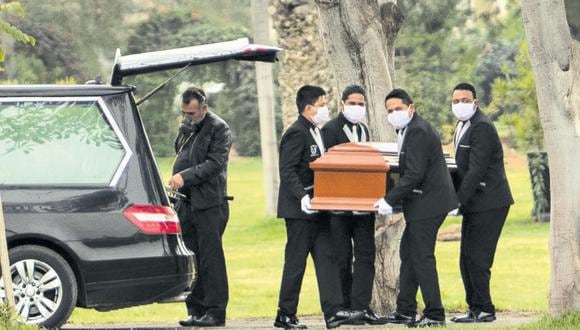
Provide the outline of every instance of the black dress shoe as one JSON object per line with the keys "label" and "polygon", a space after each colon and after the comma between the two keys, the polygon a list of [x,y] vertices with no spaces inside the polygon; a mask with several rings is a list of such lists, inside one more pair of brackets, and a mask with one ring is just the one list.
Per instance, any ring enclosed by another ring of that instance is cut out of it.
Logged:
{"label": "black dress shoe", "polygon": [[179,323],[181,326],[188,327],[193,326],[193,319],[196,318],[192,315],[190,315],[187,319],[183,320],[180,320]]}
{"label": "black dress shoe", "polygon": [[451,319],[452,322],[461,323],[483,323],[492,322],[496,320],[496,318],[495,313],[491,313],[485,312],[482,311],[478,312],[469,311],[467,314],[460,316],[455,317]]}
{"label": "black dress shoe", "polygon": [[218,318],[210,314],[206,314],[201,317],[197,317],[191,316],[187,319],[179,322],[180,326],[195,327],[220,327],[225,326],[225,318]]}
{"label": "black dress shoe", "polygon": [[385,317],[386,321],[386,323],[399,324],[411,324],[415,323],[415,316],[407,316],[402,314],[397,311],[396,311]]}
{"label": "black dress shoe", "polygon": [[369,308],[363,310],[364,314],[362,318],[360,320],[367,324],[374,325],[382,325],[388,323],[388,318],[384,316],[380,316],[378,315],[373,311]]}
{"label": "black dress shoe", "polygon": [[407,325],[409,327],[413,328],[417,327],[421,328],[428,327],[445,327],[445,321],[435,320],[429,318],[423,315],[418,321]]}
{"label": "black dress shoe", "polygon": [[307,326],[304,324],[299,322],[298,318],[294,315],[287,315],[280,313],[277,314],[274,324],[274,327],[288,329],[307,329]]}
{"label": "black dress shoe", "polygon": [[365,321],[364,321],[361,319],[352,319],[354,320],[350,320],[346,321],[340,325],[352,325],[356,326],[365,325]]}
{"label": "black dress shoe", "polygon": [[461,323],[474,323],[475,321],[475,319],[474,312],[470,310],[465,314],[453,317],[450,319],[452,322]]}
{"label": "black dress shoe", "polygon": [[330,329],[338,327],[343,324],[345,324],[354,321],[359,320],[363,317],[364,313],[361,311],[355,311],[341,310],[326,318],[325,319],[327,329]]}
{"label": "black dress shoe", "polygon": [[496,318],[495,313],[491,313],[485,312],[482,311],[482,312],[477,313],[475,318],[477,323],[482,322],[492,322],[496,320]]}

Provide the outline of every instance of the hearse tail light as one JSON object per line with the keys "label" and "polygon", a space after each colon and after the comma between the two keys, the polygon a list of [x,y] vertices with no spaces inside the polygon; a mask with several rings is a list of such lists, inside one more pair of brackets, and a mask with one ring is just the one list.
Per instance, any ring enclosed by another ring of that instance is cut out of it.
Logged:
{"label": "hearse tail light", "polygon": [[146,234],[177,234],[181,233],[181,229],[177,215],[174,210],[169,207],[160,205],[134,205],[127,208],[123,213],[126,218],[142,232]]}

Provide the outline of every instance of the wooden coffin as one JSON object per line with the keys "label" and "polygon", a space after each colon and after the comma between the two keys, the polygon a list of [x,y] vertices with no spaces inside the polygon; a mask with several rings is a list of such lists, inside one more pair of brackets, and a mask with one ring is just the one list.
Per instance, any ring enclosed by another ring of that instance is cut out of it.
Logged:
{"label": "wooden coffin", "polygon": [[[346,143],[333,147],[322,156],[310,164],[310,168],[314,171],[314,193],[311,203],[312,209],[318,210],[341,211],[375,211],[373,204],[387,193],[390,188],[398,181],[398,156],[396,143],[385,143],[368,142],[364,143]],[[446,155],[447,164],[452,174],[457,169],[453,159]]]}

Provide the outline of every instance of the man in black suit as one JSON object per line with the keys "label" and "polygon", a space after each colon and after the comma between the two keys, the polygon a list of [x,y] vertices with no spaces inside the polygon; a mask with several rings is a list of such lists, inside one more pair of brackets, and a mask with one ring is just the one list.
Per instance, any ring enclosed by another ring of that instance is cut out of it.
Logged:
{"label": "man in black suit", "polygon": [[[372,311],[369,306],[371,302],[375,271],[374,264],[375,257],[374,224],[375,217],[373,213],[364,213],[343,212],[339,213],[333,213],[330,220],[332,237],[340,274],[344,304],[346,308],[363,311],[365,313],[362,319],[355,321],[355,324],[386,324],[386,318],[379,316]],[[339,144],[351,142],[369,142],[369,132],[367,126],[362,122],[366,116],[366,96],[363,88],[356,85],[351,85],[346,87],[342,94],[341,100],[339,104],[341,111],[337,117],[326,123],[322,129],[322,134],[327,149]]]}
{"label": "man in black suit", "polygon": [[[389,122],[397,131],[399,138],[399,162],[400,180],[387,194],[375,204],[380,215],[392,214],[392,206],[402,203],[406,224],[400,247],[401,266],[400,271],[400,291],[397,298],[397,310],[387,317],[390,323],[401,323],[419,327],[441,326],[445,325],[445,315],[441,300],[434,252],[437,232],[448,212],[458,207],[458,202],[450,175],[445,161],[439,136],[435,129],[417,113],[410,97],[404,90],[396,89],[388,94],[385,99]],[[426,306],[420,320],[415,321],[415,317],[417,305],[416,296],[419,286]]]}
{"label": "man in black suit", "polygon": [[490,322],[495,320],[495,308],[491,300],[490,287],[491,268],[493,263],[497,243],[510,207],[514,202],[511,194],[504,167],[502,146],[497,132],[492,122],[478,107],[475,88],[466,82],[455,86],[452,96],[452,111],[459,121],[454,135],[455,155],[458,170],[455,182],[460,203],[459,213],[463,214],[460,259],[460,268],[466,293],[466,299],[469,309],[466,315],[453,318],[452,321],[461,323]]}
{"label": "man in black suit", "polygon": [[175,144],[176,158],[173,167],[173,175],[169,182],[170,187],[186,195],[188,202],[178,209],[183,238],[188,248],[195,253],[196,269],[196,278],[186,302],[189,318],[179,323],[183,326],[210,327],[209,326],[225,326],[226,308],[228,301],[228,283],[225,260],[221,239],[229,217],[229,210],[226,186],[228,157],[231,145],[231,135],[229,127],[220,117],[209,111],[205,91],[191,86],[182,95],[181,110],[183,118]]}
{"label": "man in black suit", "polygon": [[310,199],[313,189],[314,174],[308,165],[326,151],[322,136],[318,126],[329,120],[329,112],[326,106],[325,90],[317,86],[306,85],[299,89],[296,99],[299,115],[298,119],[285,131],[280,143],[280,184],[278,204],[278,217],[286,220],[287,241],[285,249],[285,259],[280,291],[277,316],[274,323],[275,327],[290,329],[294,328],[305,329],[305,325],[299,322],[296,316],[299,295],[308,255],[312,256],[315,266],[321,305],[327,328],[332,328],[361,317],[361,312],[353,313],[343,309],[340,282],[337,268],[332,259],[330,228],[328,217],[324,214],[315,212],[310,209]]}

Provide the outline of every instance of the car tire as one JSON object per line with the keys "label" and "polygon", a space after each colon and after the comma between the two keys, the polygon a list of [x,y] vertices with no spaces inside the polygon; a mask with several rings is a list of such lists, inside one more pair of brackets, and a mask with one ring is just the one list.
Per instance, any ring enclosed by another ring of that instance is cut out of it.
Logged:
{"label": "car tire", "polygon": [[[15,296],[15,308],[18,318],[27,323],[37,324],[47,328],[59,328],[66,322],[76,305],[78,289],[75,276],[67,261],[54,251],[44,247],[35,245],[22,245],[9,250],[12,278]],[[32,277],[30,275],[32,268]]]}

